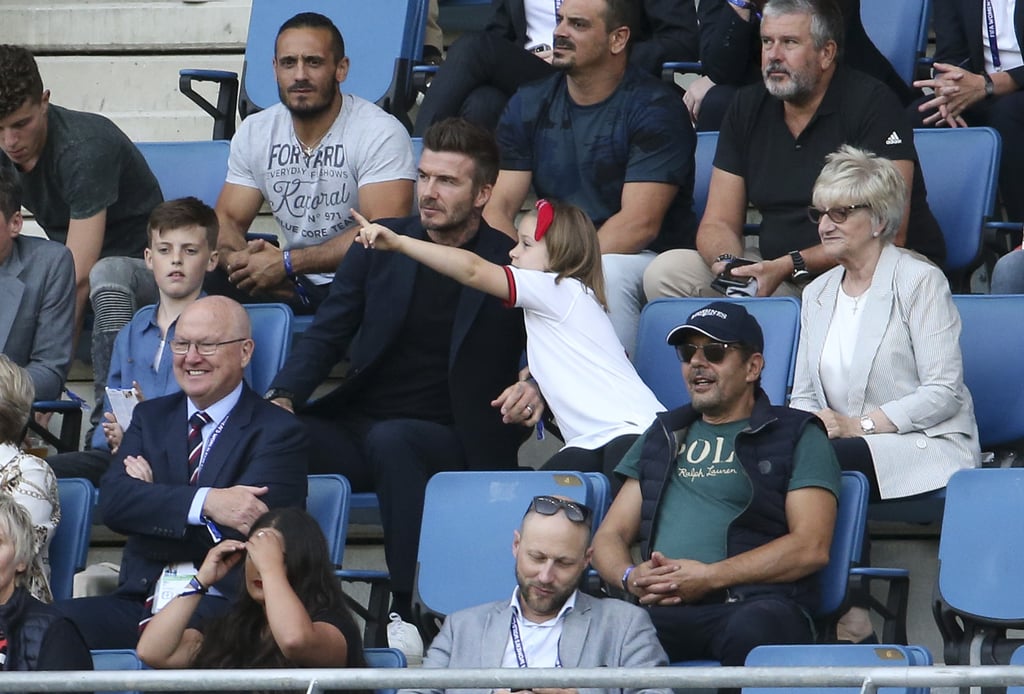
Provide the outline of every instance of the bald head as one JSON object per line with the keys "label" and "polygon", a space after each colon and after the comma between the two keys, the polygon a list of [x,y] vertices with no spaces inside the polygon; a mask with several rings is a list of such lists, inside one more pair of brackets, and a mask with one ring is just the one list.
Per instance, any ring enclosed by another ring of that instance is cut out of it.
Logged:
{"label": "bald head", "polygon": [[227,396],[242,382],[244,370],[251,359],[254,347],[251,337],[251,324],[245,309],[235,301],[226,297],[210,296],[198,300],[188,306],[178,318],[173,339],[175,376],[181,388],[198,408],[204,409]]}

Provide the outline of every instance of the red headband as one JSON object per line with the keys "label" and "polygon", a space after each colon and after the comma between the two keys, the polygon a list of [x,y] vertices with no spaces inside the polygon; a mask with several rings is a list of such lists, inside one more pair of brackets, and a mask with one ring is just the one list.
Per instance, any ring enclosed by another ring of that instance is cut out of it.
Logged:
{"label": "red headband", "polygon": [[545,199],[538,199],[535,204],[537,212],[537,220],[535,232],[535,241],[541,241],[547,232],[553,220],[554,213],[554,209],[551,203]]}

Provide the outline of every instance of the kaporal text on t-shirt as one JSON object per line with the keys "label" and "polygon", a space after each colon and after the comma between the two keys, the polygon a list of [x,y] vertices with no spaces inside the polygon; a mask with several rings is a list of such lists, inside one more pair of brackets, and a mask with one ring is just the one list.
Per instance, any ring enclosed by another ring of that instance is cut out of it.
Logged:
{"label": "kaporal text on t-shirt", "polygon": [[268,201],[274,214],[285,208],[294,218],[302,217],[307,211],[316,210],[325,206],[337,207],[342,206],[347,206],[351,198],[351,194],[347,186],[347,182],[343,182],[340,189],[320,192],[311,196],[300,191],[305,191],[300,180],[292,180],[290,181],[278,181],[272,186],[272,190],[280,196],[278,203],[275,205],[273,200]]}
{"label": "kaporal text on t-shirt", "polygon": [[302,165],[307,168],[315,168],[323,166],[334,167],[342,167],[345,162],[345,149],[343,145],[326,145],[317,150],[311,157],[307,157],[297,144],[281,143],[271,145],[267,170],[273,170],[275,166]]}

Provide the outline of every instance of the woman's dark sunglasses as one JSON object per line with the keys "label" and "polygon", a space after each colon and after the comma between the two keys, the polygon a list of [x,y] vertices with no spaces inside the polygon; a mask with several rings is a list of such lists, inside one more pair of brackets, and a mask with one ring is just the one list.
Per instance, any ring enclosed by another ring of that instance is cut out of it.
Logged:
{"label": "woman's dark sunglasses", "polygon": [[845,206],[835,207],[824,210],[811,206],[807,209],[808,218],[815,224],[819,224],[822,217],[827,215],[835,224],[841,224],[845,222],[853,211],[871,207],[865,203]]}
{"label": "woman's dark sunglasses", "polygon": [[726,355],[727,351],[730,347],[735,347],[735,344],[718,342],[709,342],[702,345],[698,345],[687,343],[683,343],[676,345],[676,349],[678,357],[683,363],[689,363],[698,351],[702,351],[705,359],[709,362],[717,364],[722,362]]}
{"label": "woman's dark sunglasses", "polygon": [[564,511],[567,518],[571,521],[579,523],[585,523],[589,521],[592,513],[591,509],[584,504],[551,496],[541,495],[533,498],[528,511],[533,511],[541,515],[553,516],[560,510]]}

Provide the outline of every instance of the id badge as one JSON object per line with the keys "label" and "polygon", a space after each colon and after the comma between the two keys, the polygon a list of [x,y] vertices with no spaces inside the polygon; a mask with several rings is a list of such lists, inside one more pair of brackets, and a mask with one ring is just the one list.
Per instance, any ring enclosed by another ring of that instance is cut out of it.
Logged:
{"label": "id badge", "polygon": [[187,589],[191,580],[197,575],[198,571],[192,562],[182,562],[177,564],[168,565],[162,572],[155,589],[152,610],[154,616],[173,599]]}

